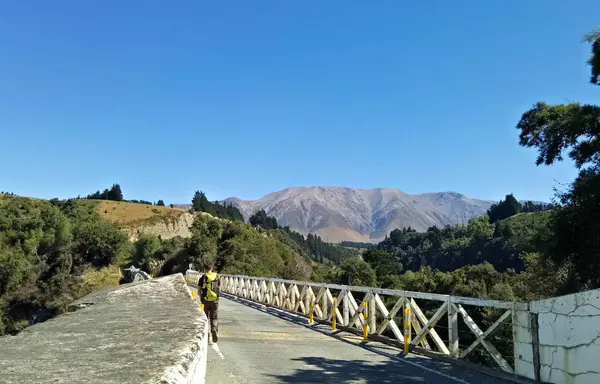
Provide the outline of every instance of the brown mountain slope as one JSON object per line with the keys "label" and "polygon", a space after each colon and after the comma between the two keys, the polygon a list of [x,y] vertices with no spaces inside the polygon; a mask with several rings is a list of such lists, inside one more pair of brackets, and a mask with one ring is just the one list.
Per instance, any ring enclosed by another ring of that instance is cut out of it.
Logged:
{"label": "brown mountain slope", "polygon": [[454,192],[427,193],[416,195],[409,195],[397,189],[385,188],[366,190],[337,187],[295,187],[269,194],[258,200],[247,201],[236,198],[230,198],[223,201],[238,207],[246,219],[259,209],[264,209],[268,215],[276,217],[280,225],[288,225],[293,229],[303,233],[312,233],[320,235],[325,241],[338,242],[345,240],[354,241],[379,241],[394,228],[411,227],[421,232],[432,226],[442,227],[466,222],[472,217],[484,214],[493,202],[489,201],[473,199]]}

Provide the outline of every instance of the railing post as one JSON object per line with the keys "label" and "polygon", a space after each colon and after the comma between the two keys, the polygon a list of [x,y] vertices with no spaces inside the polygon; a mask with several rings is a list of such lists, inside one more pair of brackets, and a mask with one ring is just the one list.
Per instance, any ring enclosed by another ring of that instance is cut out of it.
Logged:
{"label": "railing post", "polygon": [[315,303],[314,301],[315,299],[314,294],[311,294],[310,304],[309,321],[310,325],[314,324],[314,307]]}
{"label": "railing post", "polygon": [[286,308],[285,307],[285,297],[286,295],[284,290],[285,286],[285,284],[281,282],[279,284],[279,307],[282,309]]}
{"label": "railing post", "polygon": [[337,330],[337,298],[335,297],[333,297],[332,316],[332,330],[335,331]]}
{"label": "railing post", "polygon": [[328,316],[327,317],[328,309],[328,295],[329,289],[325,287],[324,286],[324,291],[322,295],[322,314],[323,320],[327,320]]}
{"label": "railing post", "polygon": [[296,295],[297,285],[295,284],[290,284],[290,290],[289,294],[290,298],[290,310],[293,311],[296,309],[296,300],[302,301],[302,299],[301,297]]}
{"label": "railing post", "polygon": [[458,357],[459,353],[458,326],[458,313],[455,309],[451,301],[451,297],[448,297],[448,311],[447,309],[448,317],[448,349],[452,357]]}
{"label": "railing post", "polygon": [[372,332],[376,332],[377,329],[376,316],[377,309],[376,304],[376,293],[372,292],[372,294],[369,306],[370,310],[369,319],[370,317],[370,328]]}
{"label": "railing post", "polygon": [[364,342],[368,342],[369,328],[369,306],[368,302],[364,302],[363,305],[363,315],[364,319],[363,326],[363,340]]}
{"label": "railing post", "polygon": [[404,323],[404,354],[408,354],[409,352],[409,348],[411,333],[411,311],[410,302],[409,300],[405,300]]}
{"label": "railing post", "polygon": [[349,326],[349,301],[348,290],[345,289],[347,288],[344,288],[342,301],[343,299],[343,324],[341,325],[348,326]]}
{"label": "railing post", "polygon": [[[304,286],[303,288],[304,294],[303,303],[304,301],[304,306],[306,311],[310,311],[314,310],[314,304],[313,302],[314,296],[311,292],[311,291],[308,286]],[[311,309],[308,308],[310,307]]]}

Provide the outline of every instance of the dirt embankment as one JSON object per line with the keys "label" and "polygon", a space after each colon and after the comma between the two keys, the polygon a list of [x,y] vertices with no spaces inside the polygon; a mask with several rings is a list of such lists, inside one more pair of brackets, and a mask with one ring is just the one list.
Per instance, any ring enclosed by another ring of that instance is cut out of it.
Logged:
{"label": "dirt embankment", "polygon": [[141,233],[145,233],[159,236],[164,239],[167,239],[179,236],[184,237],[191,237],[190,228],[194,220],[194,215],[182,209],[133,203],[109,201],[99,201],[99,209],[102,216],[110,220],[118,223],[128,234],[131,241],[135,241]]}

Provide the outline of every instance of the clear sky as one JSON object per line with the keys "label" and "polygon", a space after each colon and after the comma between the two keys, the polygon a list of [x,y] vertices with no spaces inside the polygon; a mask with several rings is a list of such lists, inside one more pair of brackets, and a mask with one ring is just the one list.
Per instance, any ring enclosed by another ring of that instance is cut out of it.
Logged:
{"label": "clear sky", "polygon": [[577,173],[569,161],[553,167],[535,167],[536,151],[519,147],[516,125],[522,113],[539,100],[554,104],[570,101],[599,102],[600,89],[589,84],[589,47],[580,40],[585,33],[600,24],[600,0],[424,1],[341,1],[325,0],[281,1],[166,1],[162,0],[16,1],[0,0],[0,190],[47,198],[82,195],[120,183],[126,198],[188,203],[196,189],[205,190],[210,200],[234,196],[250,199],[291,186],[324,185],[362,188],[395,187],[410,193],[457,191],[476,198],[499,199],[511,191],[520,199],[550,200],[554,188],[571,181]]}

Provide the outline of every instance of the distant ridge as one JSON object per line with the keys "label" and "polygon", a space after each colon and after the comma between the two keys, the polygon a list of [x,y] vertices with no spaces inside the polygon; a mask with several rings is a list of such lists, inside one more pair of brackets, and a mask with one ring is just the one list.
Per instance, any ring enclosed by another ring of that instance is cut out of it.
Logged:
{"label": "distant ridge", "polygon": [[[238,207],[246,219],[260,209],[264,209],[268,215],[276,217],[280,225],[287,226],[302,233],[312,233],[320,236],[327,242],[355,241],[372,242],[380,241],[394,228],[410,227],[418,231],[423,231],[432,226],[442,227],[466,222],[473,217],[483,215],[495,201],[474,199],[455,192],[424,193],[416,195],[409,195],[398,189],[382,188],[368,190],[337,187],[314,186],[316,187],[294,187],[271,193],[257,200],[249,201],[233,197],[221,201]],[[185,205],[174,205],[179,208]]]}

